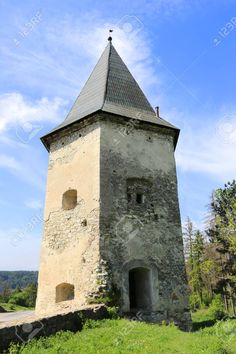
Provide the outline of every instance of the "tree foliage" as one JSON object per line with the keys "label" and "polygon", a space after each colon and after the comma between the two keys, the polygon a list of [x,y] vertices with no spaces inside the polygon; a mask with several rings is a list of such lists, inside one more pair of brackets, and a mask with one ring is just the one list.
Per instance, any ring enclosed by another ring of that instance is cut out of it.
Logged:
{"label": "tree foliage", "polygon": [[210,205],[210,212],[204,233],[194,229],[192,221],[188,217],[184,230],[184,236],[187,252],[185,251],[187,271],[191,293],[190,298],[190,303],[193,310],[204,305],[209,305],[211,302],[215,312],[217,307],[219,308],[218,315],[223,313],[222,306],[226,312],[235,314],[236,294],[236,180],[225,184],[224,188],[220,188],[212,193]]}
{"label": "tree foliage", "polygon": [[0,302],[5,303],[9,303],[13,305],[16,305],[28,307],[34,307],[35,305],[37,289],[37,280],[38,272],[28,271],[0,271]]}
{"label": "tree foliage", "polygon": [[36,298],[37,292],[37,288],[35,284],[29,284],[27,287],[21,290],[19,288],[12,292],[9,298],[8,303],[15,305],[18,305],[28,307],[34,307],[35,305]]}
{"label": "tree foliage", "polygon": [[18,287],[23,288],[32,283],[32,284],[36,284],[37,283],[38,273],[37,271],[0,271],[0,294],[3,292],[4,288],[15,289]]}

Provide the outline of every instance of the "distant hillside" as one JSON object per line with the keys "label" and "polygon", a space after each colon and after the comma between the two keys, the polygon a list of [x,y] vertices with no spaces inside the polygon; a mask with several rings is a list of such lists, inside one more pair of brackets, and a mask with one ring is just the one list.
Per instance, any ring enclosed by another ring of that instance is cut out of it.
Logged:
{"label": "distant hillside", "polygon": [[11,289],[14,289],[19,286],[20,288],[24,288],[29,284],[35,284],[37,283],[38,273],[37,271],[0,271],[0,293],[2,292],[5,287],[7,287]]}

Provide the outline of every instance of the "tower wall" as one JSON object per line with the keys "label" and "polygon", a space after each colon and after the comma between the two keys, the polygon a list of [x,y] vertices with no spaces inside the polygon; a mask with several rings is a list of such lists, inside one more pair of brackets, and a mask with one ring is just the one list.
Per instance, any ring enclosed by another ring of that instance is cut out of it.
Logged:
{"label": "tower wall", "polygon": [[[89,292],[93,292],[96,287],[96,269],[99,258],[99,228],[100,158],[100,130],[98,122],[71,133],[63,136],[58,134],[56,141],[51,144],[50,151],[45,206],[43,239],[42,243],[37,301],[36,310],[38,314],[54,312],[66,309],[78,308],[86,303],[86,297]],[[77,191],[77,202],[75,208],[66,210],[62,208],[63,194],[67,191]]]}
{"label": "tower wall", "polygon": [[[184,327],[189,327],[191,320],[188,307],[186,278],[183,251],[183,247],[177,188],[176,170],[174,154],[174,140],[170,130],[141,124],[133,120],[120,124],[119,120],[101,122],[100,191],[101,204],[100,219],[100,250],[101,256],[107,263],[107,267],[112,276],[107,287],[109,289],[113,288],[119,298],[121,308],[123,312],[132,312],[129,273],[132,269],[149,270],[149,281],[143,282],[141,276],[139,283],[145,288],[135,291],[140,291],[140,301],[149,304],[141,311],[144,319],[158,322],[164,320],[169,321],[173,320]],[[149,293],[149,298],[142,300],[142,293]]]}
{"label": "tower wall", "polygon": [[[176,168],[174,154],[174,135],[171,130],[134,120],[127,120],[120,117],[100,113],[92,117],[90,122],[56,137],[50,148],[49,165],[45,209],[44,232],[42,246],[37,303],[37,312],[46,314],[66,309],[72,310],[89,303],[102,302],[105,297],[118,305],[123,313],[135,312],[145,320],[157,322],[173,320],[184,328],[189,328],[191,322],[187,297],[187,285],[183,253],[183,247],[177,188]],[[75,208],[67,210],[62,209],[63,194],[67,191],[77,190],[77,203]],[[74,285],[74,299],[63,299]],[[131,288],[136,281],[135,290],[140,296],[134,301]]]}

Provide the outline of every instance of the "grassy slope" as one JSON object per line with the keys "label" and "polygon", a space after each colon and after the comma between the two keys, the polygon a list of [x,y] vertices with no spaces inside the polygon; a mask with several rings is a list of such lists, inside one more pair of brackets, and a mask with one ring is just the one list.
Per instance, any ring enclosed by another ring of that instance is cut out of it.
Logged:
{"label": "grassy slope", "polygon": [[34,308],[25,307],[17,305],[15,305],[7,303],[1,303],[0,301],[0,306],[4,308],[6,311],[10,311],[10,312],[14,311],[14,312],[16,311],[20,311],[31,310]]}
{"label": "grassy slope", "polygon": [[235,336],[236,332],[236,322],[231,320],[218,323],[212,327],[192,333],[183,332],[172,326],[161,326],[120,319],[118,320],[88,321],[83,330],[74,334],[69,332],[62,332],[48,338],[42,338],[38,340],[34,340],[20,350],[16,349],[11,351],[11,354],[19,353],[30,354],[48,353],[55,354],[119,354],[124,353],[131,354],[198,354],[202,353],[207,354],[236,354],[236,348]]}
{"label": "grassy slope", "polygon": [[214,316],[209,310],[209,308],[204,308],[206,309],[201,309],[191,314],[193,323],[196,323],[210,320],[214,320]]}

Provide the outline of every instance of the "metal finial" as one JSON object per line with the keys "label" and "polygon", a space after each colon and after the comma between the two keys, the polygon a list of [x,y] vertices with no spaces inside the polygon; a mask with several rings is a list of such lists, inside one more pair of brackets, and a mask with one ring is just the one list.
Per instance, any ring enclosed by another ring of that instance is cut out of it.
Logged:
{"label": "metal finial", "polygon": [[[111,43],[112,39],[111,34],[110,36],[109,34],[108,41],[110,41]],[[113,31],[111,28],[109,31],[109,33],[110,35]]]}

